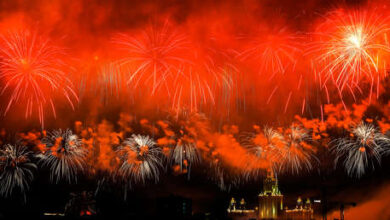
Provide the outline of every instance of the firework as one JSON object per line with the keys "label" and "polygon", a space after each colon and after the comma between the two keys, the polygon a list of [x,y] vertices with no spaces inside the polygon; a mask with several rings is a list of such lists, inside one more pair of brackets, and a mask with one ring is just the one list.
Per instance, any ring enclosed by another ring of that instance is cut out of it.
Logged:
{"label": "firework", "polygon": [[166,86],[167,80],[172,77],[172,75],[176,76],[182,69],[182,63],[189,62],[178,55],[185,49],[186,41],[184,36],[174,31],[170,30],[167,23],[161,28],[150,27],[137,38],[127,34],[121,34],[113,40],[126,54],[126,57],[119,61],[120,65],[128,69],[130,76],[127,82],[135,87],[142,84],[151,88],[152,95],[156,90],[162,86]]}
{"label": "firework", "polygon": [[118,97],[125,88],[124,82],[126,81],[124,75],[118,66],[113,63],[109,63],[101,67],[98,74],[99,76],[97,80],[97,84],[95,90],[99,91],[100,89],[100,96],[102,100],[108,100],[112,98],[113,97]]}
{"label": "firework", "polygon": [[324,85],[329,82],[335,84],[340,93],[346,89],[352,92],[354,88],[360,90],[359,85],[362,81],[367,81],[371,84],[370,93],[370,97],[373,90],[375,79],[379,85],[379,79],[381,76],[381,69],[386,70],[386,64],[383,56],[390,51],[386,39],[386,34],[389,30],[386,20],[378,13],[358,12],[346,13],[342,11],[337,11],[329,15],[326,22],[319,27],[319,41],[311,48],[309,53],[315,53],[319,52],[320,54],[316,60],[320,65],[322,69],[318,74],[322,84]]}
{"label": "firework", "polygon": [[374,125],[365,123],[362,122],[358,125],[352,129],[351,133],[349,138],[340,138],[335,140],[335,146],[331,149],[336,155],[335,164],[337,164],[340,159],[345,159],[343,163],[345,169],[349,176],[360,178],[369,168],[374,169],[376,164],[380,164],[382,156],[390,151],[390,139],[378,131]]}
{"label": "firework", "polygon": [[218,66],[210,56],[210,50],[195,45],[195,43],[189,41],[187,35],[177,32],[166,23],[161,27],[150,27],[140,35],[136,36],[121,34],[113,40],[124,53],[124,58],[118,61],[121,71],[130,74],[127,82],[133,89],[140,88],[149,88],[148,92],[142,91],[143,98],[146,94],[153,95],[157,92],[164,92],[170,99],[162,101],[168,102],[175,109],[185,107],[193,111],[197,111],[200,106],[208,104],[215,104],[215,94],[216,90],[220,85],[223,79],[223,73]]}
{"label": "firework", "polygon": [[87,154],[87,150],[82,147],[82,143],[80,139],[68,129],[64,131],[60,130],[56,130],[50,133],[46,137],[42,139],[42,144],[46,145],[46,149],[39,155],[40,159],[40,163],[44,166],[49,167],[50,171],[50,177],[51,181],[55,181],[57,183],[63,180],[67,181],[69,183],[73,182],[77,182],[77,174],[83,171],[85,167],[85,158]]}
{"label": "firework", "polygon": [[72,88],[72,84],[63,70],[65,65],[60,56],[63,54],[61,49],[51,46],[49,41],[32,33],[27,31],[23,32],[11,33],[1,37],[0,54],[0,79],[4,81],[0,93],[9,95],[8,102],[4,111],[5,115],[11,108],[19,103],[23,103],[25,107],[25,117],[30,117],[35,110],[38,114],[42,127],[44,124],[44,112],[46,105],[50,106],[54,116],[56,116],[53,93],[60,92],[74,109],[73,100],[78,100],[77,96]]}
{"label": "firework", "polygon": [[240,186],[247,178],[249,176],[245,175],[248,173],[243,173],[239,171],[235,170],[236,171],[231,171],[222,166],[221,165],[221,164],[215,161],[214,162],[209,165],[211,165],[210,169],[212,172],[211,176],[211,180],[215,182],[221,191],[229,191],[233,188]]}
{"label": "firework", "polygon": [[117,63],[113,62],[109,62],[101,64],[101,62],[97,63],[93,63],[87,66],[83,72],[79,77],[78,81],[78,85],[79,97],[81,98],[87,95],[91,95],[95,96],[98,95],[102,102],[106,102],[114,98],[115,101],[119,97],[127,91],[126,77],[123,71],[121,71],[120,67]]}
{"label": "firework", "polygon": [[118,154],[122,164],[117,172],[127,181],[131,183],[132,182],[140,182],[144,183],[150,179],[156,182],[159,180],[160,168],[162,167],[161,160],[161,149],[155,146],[156,143],[148,136],[136,135],[133,134],[132,137],[125,140],[118,150]]}
{"label": "firework", "polygon": [[199,134],[208,131],[202,130],[208,127],[204,122],[204,118],[200,115],[193,113],[188,114],[189,112],[183,110],[174,112],[176,115],[172,119],[175,123],[160,123],[161,128],[162,127],[167,138],[173,140],[170,147],[168,158],[174,166],[176,172],[178,167],[181,173],[187,173],[189,177],[192,166],[198,164],[201,160],[199,149],[197,147],[197,143]]}
{"label": "firework", "polygon": [[26,147],[18,145],[14,146],[15,145],[6,144],[0,151],[0,169],[1,167],[0,183],[1,185],[0,194],[6,197],[12,195],[15,190],[19,190],[22,194],[29,189],[29,185],[32,180],[34,176],[32,171],[37,168],[35,164],[30,161],[29,157],[31,153]]}
{"label": "firework", "polygon": [[221,83],[220,83],[223,79],[223,74],[219,71],[213,70],[209,67],[205,68],[200,64],[193,64],[195,65],[188,66],[188,68],[181,71],[173,78],[172,89],[172,108],[177,109],[188,107],[191,111],[196,112],[203,105],[209,104],[214,105],[215,101],[216,89],[221,87]]}
{"label": "firework", "polygon": [[178,138],[175,148],[171,150],[171,154],[170,157],[173,163],[179,165],[180,169],[181,172],[186,171],[190,174],[191,167],[196,164],[200,162],[200,156],[198,150],[196,146],[196,142],[195,144],[192,139],[189,138],[185,136],[179,139]]}
{"label": "firework", "polygon": [[263,129],[263,133],[260,132],[256,134],[251,133],[251,134],[245,136],[244,139],[243,146],[247,147],[249,152],[253,154],[258,158],[267,161],[274,170],[278,168],[282,162],[281,159],[284,155],[287,150],[286,142],[282,134],[276,130],[272,128],[267,127]]}
{"label": "firework", "polygon": [[244,51],[238,55],[239,58],[245,60],[254,60],[260,64],[259,73],[265,73],[270,74],[268,79],[272,79],[276,74],[285,74],[287,70],[293,71],[295,68],[297,57],[301,52],[300,45],[296,42],[299,42],[299,38],[297,35],[289,33],[288,28],[280,28],[272,33],[268,33],[258,37],[251,41],[250,48]]}
{"label": "firework", "polygon": [[[233,92],[237,92],[235,77],[239,71],[233,63],[234,54],[216,46],[218,39],[214,39],[211,35],[205,39],[194,39],[190,42],[187,57],[191,62],[186,63],[185,67],[175,79],[173,86],[174,90],[173,103],[173,107],[178,109],[185,107],[194,112],[199,111],[201,106],[208,104],[208,106],[218,104],[218,101],[225,101],[226,98],[231,98]],[[216,98],[220,95],[224,95],[223,100]]]}
{"label": "firework", "polygon": [[[285,27],[277,28],[265,29],[258,31],[257,36],[250,40],[248,46],[249,48],[240,53],[237,58],[250,63],[255,68],[258,73],[255,79],[256,83],[259,83],[256,88],[262,93],[266,92],[268,97],[265,101],[268,105],[274,97],[280,93],[284,96],[275,100],[278,103],[281,99],[285,99],[285,105],[284,112],[285,114],[291,102],[293,92],[300,89],[302,79],[302,75],[301,71],[296,71],[296,67],[302,55],[302,44],[299,42],[303,39],[299,35],[290,31]],[[286,96],[286,92],[289,94]]]}
{"label": "firework", "polygon": [[285,130],[284,134],[286,146],[282,152],[281,163],[281,169],[285,171],[289,171],[293,173],[298,173],[304,169],[308,171],[312,169],[313,166],[311,162],[317,160],[313,153],[313,147],[308,143],[311,139],[306,129],[299,127],[301,126],[292,125],[291,127]]}

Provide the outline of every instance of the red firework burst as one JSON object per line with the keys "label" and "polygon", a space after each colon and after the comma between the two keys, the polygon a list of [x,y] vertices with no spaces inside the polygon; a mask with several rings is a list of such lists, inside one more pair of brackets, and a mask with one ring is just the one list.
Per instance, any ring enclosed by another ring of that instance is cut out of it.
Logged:
{"label": "red firework burst", "polygon": [[44,126],[44,110],[47,105],[51,106],[52,111],[54,116],[56,116],[54,101],[54,93],[60,92],[74,109],[73,100],[78,100],[77,96],[72,87],[72,83],[67,77],[64,68],[64,63],[61,58],[63,51],[57,47],[51,46],[48,40],[38,36],[34,33],[27,31],[10,33],[1,37],[0,56],[0,80],[2,80],[1,91],[1,95],[8,95],[8,102],[3,114],[7,114],[11,108],[20,103],[25,107],[25,118],[30,117],[35,110],[38,114],[41,125]]}
{"label": "red firework burst", "polygon": [[299,41],[299,37],[297,34],[291,33],[285,28],[281,28],[273,31],[263,31],[258,34],[258,36],[252,38],[249,45],[249,48],[240,53],[239,57],[244,60],[249,60],[254,61],[258,64],[259,68],[259,73],[268,74],[270,79],[274,77],[277,74],[283,74],[287,71],[294,71],[295,67],[298,57],[301,53]]}
{"label": "red firework burst", "polygon": [[125,52],[125,57],[120,60],[120,64],[127,69],[130,75],[127,83],[135,87],[136,87],[140,84],[151,88],[152,94],[159,88],[167,85],[167,80],[181,71],[183,64],[190,62],[181,56],[184,53],[187,42],[184,35],[170,29],[168,24],[166,23],[162,28],[150,27],[140,34],[135,36],[135,37],[129,34],[121,34],[113,40],[118,46],[118,47]]}
{"label": "red firework burst", "polygon": [[[163,98],[162,102],[166,102],[170,104],[172,108],[177,109],[185,108],[196,112],[202,105],[209,104],[215,105],[215,96],[219,87],[221,87],[224,75],[223,69],[211,57],[216,53],[207,46],[197,44],[197,39],[189,39],[188,35],[178,31],[166,23],[161,27],[151,26],[139,35],[132,36],[128,34],[121,34],[113,40],[124,52],[124,57],[118,62],[122,72],[126,72],[130,75],[127,82],[133,89],[142,88],[143,96],[147,95],[164,94],[159,98]],[[143,88],[150,88],[149,91]]]}

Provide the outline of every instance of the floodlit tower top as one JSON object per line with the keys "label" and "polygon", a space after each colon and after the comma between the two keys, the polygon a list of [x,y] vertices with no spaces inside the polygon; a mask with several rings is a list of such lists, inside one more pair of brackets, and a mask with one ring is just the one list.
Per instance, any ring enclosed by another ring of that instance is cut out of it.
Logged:
{"label": "floodlit tower top", "polygon": [[233,196],[230,201],[231,206],[232,205],[236,203],[235,199],[234,198]]}
{"label": "floodlit tower top", "polygon": [[264,178],[263,185],[263,192],[260,193],[260,196],[266,195],[271,196],[280,196],[281,194],[280,190],[278,188],[278,181],[274,174],[274,172],[270,169],[267,170],[267,176],[265,180]]}

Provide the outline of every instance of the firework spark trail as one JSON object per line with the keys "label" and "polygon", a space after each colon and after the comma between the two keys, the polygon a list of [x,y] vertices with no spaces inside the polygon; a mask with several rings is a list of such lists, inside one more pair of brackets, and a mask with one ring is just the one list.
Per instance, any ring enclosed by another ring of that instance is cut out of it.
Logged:
{"label": "firework spark trail", "polygon": [[197,145],[199,141],[203,140],[208,132],[208,124],[203,115],[198,114],[182,109],[180,112],[176,111],[171,113],[169,121],[159,121],[158,124],[164,132],[164,137],[157,141],[159,145],[163,146],[163,149],[168,146],[168,154],[167,152],[168,159],[174,166],[174,171],[180,171],[180,173],[187,173],[189,178],[190,176],[191,168],[201,162],[201,152]]}
{"label": "firework spark trail", "polygon": [[230,65],[226,63],[226,59],[227,55],[216,49],[206,45],[199,45],[196,39],[189,39],[188,35],[177,32],[166,23],[162,28],[151,27],[144,32],[141,36],[133,37],[123,34],[113,40],[125,53],[125,58],[118,61],[122,71],[129,72],[130,76],[127,83],[134,88],[145,86],[152,89],[146,93],[152,95],[164,91],[170,98],[162,101],[169,102],[173,109],[188,108],[192,111],[197,112],[201,106],[215,105],[216,100],[216,96],[219,90],[227,80],[225,67]]}
{"label": "firework spark trail", "polygon": [[322,67],[323,70],[319,73],[323,78],[323,85],[329,82],[334,84],[342,93],[349,86],[351,90],[357,88],[359,84],[367,82],[370,86],[370,98],[372,94],[375,81],[373,80],[381,74],[379,67],[385,66],[385,59],[381,58],[390,51],[390,47],[386,43],[385,39],[387,33],[390,29],[383,17],[373,13],[363,12],[358,12],[346,13],[341,11],[337,11],[329,16],[330,17],[319,29],[319,42],[314,43],[314,46],[309,47],[309,54],[315,54],[319,52],[319,56],[316,60]]}
{"label": "firework spark trail", "polygon": [[358,125],[352,129],[351,134],[349,138],[340,138],[335,140],[335,146],[331,150],[336,156],[335,160],[335,164],[337,164],[341,158],[346,160],[343,162],[344,168],[349,176],[360,178],[361,176],[365,174],[368,169],[375,169],[375,164],[380,165],[382,156],[390,152],[390,139],[378,131],[374,125],[365,123],[362,122]]}
{"label": "firework spark trail", "polygon": [[211,171],[211,174],[209,173],[211,180],[217,184],[220,190],[225,191],[230,191],[232,188],[240,186],[247,178],[248,176],[244,173],[236,170],[234,171],[227,169],[218,162],[220,161],[212,161],[214,162],[210,163],[210,167],[209,171]]}
{"label": "firework spark trail", "polygon": [[0,194],[6,197],[10,196],[16,191],[14,190],[19,190],[23,194],[29,189],[29,185],[33,178],[34,177],[33,172],[37,168],[35,164],[30,161],[30,156],[33,152],[28,151],[25,146],[18,145],[14,145],[6,144],[0,151],[0,170],[1,168],[0,183],[1,185]]}
{"label": "firework spark trail", "polygon": [[193,111],[197,111],[200,106],[208,104],[214,105],[216,89],[219,88],[223,78],[223,73],[211,56],[215,51],[204,46],[200,47],[194,42],[190,41],[187,35],[180,33],[176,30],[172,29],[166,22],[162,27],[150,27],[140,35],[135,37],[125,34],[121,34],[114,39],[114,43],[118,45],[123,52],[125,57],[118,61],[121,71],[129,73],[128,85],[132,86],[134,89],[145,86],[151,89],[146,93],[152,96],[158,92],[166,94],[169,99],[164,101],[169,101],[173,109],[178,109],[184,107],[190,108]]}
{"label": "firework spark trail", "polygon": [[[281,159],[286,151],[286,145],[283,134],[272,128],[266,127],[261,131],[259,130],[255,133],[249,133],[249,135],[245,135],[243,140],[242,145],[248,149],[249,153],[254,154],[257,158],[268,161],[269,165],[274,170],[278,170],[282,161]],[[255,173],[251,175],[257,175],[259,170],[257,168],[251,173]],[[261,172],[265,169],[263,168],[259,171]],[[255,163],[257,161],[252,161]]]}
{"label": "firework spark trail", "polygon": [[176,146],[171,151],[170,159],[171,159],[173,163],[179,165],[181,173],[182,173],[185,169],[188,174],[188,176],[190,175],[191,167],[195,165],[201,161],[200,155],[197,148],[195,143],[191,139],[184,137],[183,137],[179,139],[178,138]]}
{"label": "firework spark trail", "polygon": [[211,43],[213,45],[207,48],[210,51],[212,67],[214,68],[211,72],[215,72],[216,91],[216,96],[215,100],[216,104],[216,108],[221,118],[232,114],[234,110],[245,110],[246,104],[245,84],[244,79],[244,74],[240,70],[236,58],[239,57],[237,51],[224,47],[219,44],[220,38],[221,37],[220,33],[212,33],[210,37]]}
{"label": "firework spark trail", "polygon": [[162,167],[161,153],[161,149],[154,145],[156,144],[149,136],[135,135],[133,134],[131,138],[126,139],[120,147],[119,147],[117,152],[122,164],[121,165],[117,173],[122,176],[124,180],[130,183],[146,183],[147,180],[153,180],[156,182],[159,180],[160,170],[163,166]]}
{"label": "firework spark trail", "polygon": [[212,59],[210,54],[216,53],[210,49],[199,48],[195,47],[191,47],[192,53],[188,55],[191,62],[186,64],[178,73],[174,78],[172,86],[173,88],[173,97],[172,101],[174,109],[187,108],[194,112],[199,111],[200,107],[209,105],[210,106],[214,106],[216,102],[218,91],[226,81],[225,71]]}
{"label": "firework spark trail", "polygon": [[[271,92],[268,97],[266,103],[269,104],[279,86],[279,82],[284,81],[283,88],[286,86],[286,81],[290,80],[290,73],[294,73],[296,76],[296,66],[302,54],[302,49],[301,38],[296,34],[292,33],[285,27],[273,30],[263,30],[259,32],[257,37],[253,37],[249,44],[249,48],[239,53],[236,58],[243,61],[247,61],[253,63],[252,65],[256,68],[260,78],[257,79],[268,83],[265,87],[274,85]],[[285,103],[284,113],[286,113],[294,88],[290,88],[289,95]],[[298,81],[302,81],[301,77]],[[292,82],[290,81],[287,85],[288,85]]]}
{"label": "firework spark trail", "polygon": [[85,158],[87,154],[87,150],[82,147],[82,143],[80,139],[68,129],[64,131],[60,129],[48,133],[46,137],[42,139],[42,144],[46,145],[46,149],[39,155],[40,161],[39,161],[42,166],[50,168],[50,177],[51,181],[58,183],[62,180],[69,182],[67,183],[77,182],[77,174],[84,171],[85,165]]}
{"label": "firework spark trail", "polygon": [[1,89],[1,94],[4,95],[8,90],[10,91],[9,100],[3,114],[7,114],[13,106],[21,102],[25,105],[25,118],[31,116],[35,108],[38,113],[39,119],[42,126],[44,125],[44,111],[47,104],[51,107],[54,116],[56,116],[53,93],[58,91],[64,96],[74,110],[73,98],[78,102],[78,98],[74,90],[71,82],[67,77],[63,69],[65,65],[60,56],[64,55],[61,49],[51,46],[49,41],[42,38],[33,33],[25,31],[23,32],[16,32],[1,36],[0,57],[0,79],[5,82]]}
{"label": "firework spark trail", "polygon": [[125,92],[126,87],[124,82],[126,81],[124,76],[123,71],[120,70],[120,67],[114,63],[110,62],[102,66],[98,72],[99,77],[98,77],[95,90],[98,91],[100,90],[100,95],[101,99],[105,101],[118,97]]}
{"label": "firework spark trail", "polygon": [[[293,125],[282,133],[277,130],[265,127],[262,132],[258,130],[257,134],[253,134],[246,136],[243,145],[248,148],[249,153],[256,155],[259,159],[263,159],[269,163],[269,167],[276,172],[285,172],[298,173],[303,170],[309,171],[313,168],[312,160],[316,160],[313,150],[313,147],[308,144],[311,139],[309,134],[305,129],[295,125]],[[260,172],[264,171],[264,167],[259,170],[255,170],[255,176]]]}
{"label": "firework spark trail", "polygon": [[282,171],[294,173],[298,173],[302,170],[310,171],[313,167],[312,161],[316,161],[317,159],[314,154],[312,146],[308,143],[311,139],[310,135],[309,135],[307,130],[299,126],[293,125],[284,131],[284,134],[286,146],[284,153],[283,151],[282,161],[280,167]]}
{"label": "firework spark trail", "polygon": [[[221,86],[220,86],[216,101],[218,102],[216,106],[218,110],[221,117],[228,116],[232,114],[233,110],[237,110],[237,111],[241,110],[245,111],[246,103],[245,91],[243,79],[242,75],[234,65],[228,64],[222,68],[221,71],[223,73]],[[222,115],[222,110],[224,111]]]}
{"label": "firework spark trail", "polygon": [[258,71],[260,75],[265,73],[270,74],[269,79],[270,81],[277,74],[284,74],[288,71],[294,71],[296,63],[297,57],[301,52],[299,41],[299,37],[294,34],[290,34],[287,28],[281,28],[275,32],[277,33],[262,33],[266,36],[260,36],[255,38],[250,44],[250,48],[243,51],[244,52],[239,53],[237,57],[242,60],[255,60],[260,66]]}
{"label": "firework spark trail", "polygon": [[98,59],[93,61],[89,61],[87,66],[86,64],[84,69],[83,67],[83,72],[76,81],[78,86],[78,91],[80,99],[84,98],[86,95],[93,96],[91,97],[98,95],[101,102],[107,102],[112,99],[116,101],[118,100],[118,97],[125,95],[130,95],[126,92],[130,90],[128,90],[126,74],[121,69],[119,65],[115,62],[107,62],[101,61]]}
{"label": "firework spark trail", "polygon": [[167,86],[167,80],[174,75],[178,74],[182,68],[182,63],[188,63],[189,61],[180,56],[188,43],[183,35],[173,31],[169,27],[168,23],[165,23],[162,28],[149,27],[139,38],[126,34],[121,34],[113,40],[126,54],[126,57],[119,61],[120,65],[127,67],[130,74],[130,76],[127,83],[138,87],[140,83],[148,85],[151,80],[151,94],[155,93],[157,89],[163,86]]}

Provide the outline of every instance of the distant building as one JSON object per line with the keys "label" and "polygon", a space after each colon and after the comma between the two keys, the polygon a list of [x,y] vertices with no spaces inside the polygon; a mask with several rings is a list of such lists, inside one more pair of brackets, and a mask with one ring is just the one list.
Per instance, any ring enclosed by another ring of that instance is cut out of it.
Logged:
{"label": "distant building", "polygon": [[257,219],[257,209],[256,211],[252,209],[246,209],[245,204],[246,206],[246,203],[244,199],[242,198],[240,202],[241,203],[237,205],[236,201],[233,197],[230,201],[229,206],[227,210],[228,214],[228,216],[234,219],[235,220],[242,220],[253,219]]}
{"label": "distant building", "polygon": [[192,216],[192,200],[190,199],[178,196],[171,195],[171,196],[161,198],[157,199],[157,213],[159,213],[159,215],[165,219],[190,219]]}
{"label": "distant building", "polygon": [[282,217],[281,218],[281,219],[292,220],[310,220],[314,219],[314,212],[311,205],[311,202],[308,198],[305,203],[304,205],[302,200],[301,197],[298,197],[297,202],[295,209],[285,209]]}
{"label": "distant building", "polygon": [[272,219],[295,220],[310,220],[314,219],[314,213],[310,199],[306,199],[304,202],[299,196],[296,206],[294,209],[283,208],[283,196],[280,191],[278,187],[278,180],[270,170],[263,182],[263,188],[262,192],[258,196],[258,206],[253,209],[247,209],[246,203],[244,199],[241,199],[239,203],[233,198],[230,201],[229,206],[227,210],[229,218],[235,220],[259,220]]}
{"label": "distant building", "polygon": [[258,196],[259,206],[258,210],[259,214],[259,219],[276,219],[280,214],[283,210],[283,196],[280,191],[278,187],[278,183],[277,179],[274,175],[270,170],[267,174],[267,178],[264,180],[263,185],[263,190]]}

